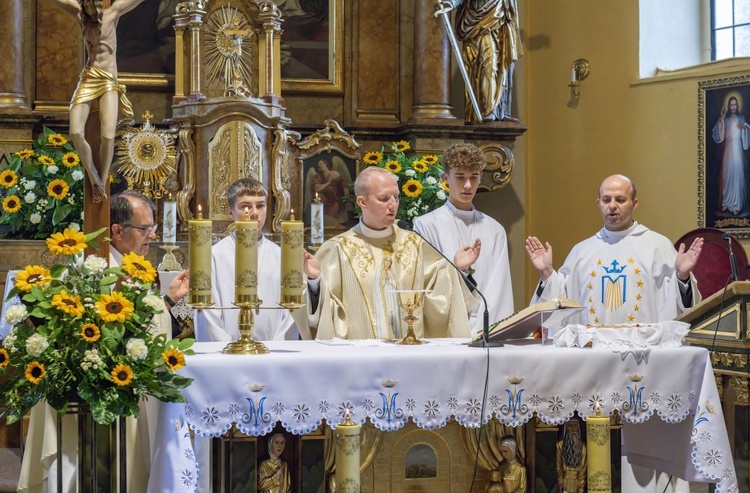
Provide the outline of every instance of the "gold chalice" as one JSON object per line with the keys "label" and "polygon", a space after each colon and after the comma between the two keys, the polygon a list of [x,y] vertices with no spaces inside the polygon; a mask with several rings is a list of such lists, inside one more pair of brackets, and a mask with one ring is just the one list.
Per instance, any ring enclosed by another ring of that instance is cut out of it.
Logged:
{"label": "gold chalice", "polygon": [[407,334],[396,344],[403,345],[420,345],[425,343],[416,337],[413,326],[415,322],[420,319],[413,314],[421,305],[425,290],[395,290],[398,297],[399,306],[404,309],[406,315],[402,320],[407,323]]}

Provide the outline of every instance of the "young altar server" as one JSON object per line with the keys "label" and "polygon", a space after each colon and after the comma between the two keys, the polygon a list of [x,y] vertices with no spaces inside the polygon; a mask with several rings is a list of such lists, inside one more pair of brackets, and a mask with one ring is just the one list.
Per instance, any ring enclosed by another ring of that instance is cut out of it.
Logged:
{"label": "young altar server", "polygon": [[[235,291],[235,236],[234,232],[212,247],[212,300],[217,307],[233,307]],[[227,194],[230,217],[235,220],[243,220],[247,211],[247,219],[257,221],[261,232],[267,216],[267,191],[261,182],[251,178],[241,178],[229,187]],[[258,250],[258,296],[264,306],[274,306],[279,304],[281,292],[280,279],[280,247],[259,233]],[[198,312],[196,319],[196,340],[201,341],[233,341],[239,338],[238,320],[239,316],[239,309],[210,309]],[[257,341],[286,339],[298,340],[298,328],[289,310],[279,309],[277,310],[261,310],[255,317],[255,323],[252,338]]]}
{"label": "young altar server", "polygon": [[[472,144],[453,144],[443,154],[444,180],[449,186],[449,197],[445,205],[414,220],[414,229],[436,247],[472,280],[487,300],[490,322],[498,321],[512,314],[514,310],[506,233],[502,225],[492,218],[474,208],[473,203],[482,174],[487,162],[483,152]],[[471,326],[473,334],[482,330],[484,306],[480,303],[471,314]]]}

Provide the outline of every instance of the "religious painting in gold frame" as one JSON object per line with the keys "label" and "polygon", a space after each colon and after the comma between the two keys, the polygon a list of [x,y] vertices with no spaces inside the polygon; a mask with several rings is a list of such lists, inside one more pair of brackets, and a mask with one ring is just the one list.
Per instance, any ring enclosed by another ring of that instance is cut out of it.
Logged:
{"label": "religious painting in gold frame", "polygon": [[117,28],[117,49],[118,81],[133,89],[165,90],[174,86],[175,62],[175,36],[173,16],[177,6],[183,0],[149,0],[142,3],[121,18]]}
{"label": "religious painting in gold frame", "polygon": [[344,27],[343,22],[344,0],[321,0],[303,3],[274,0],[278,4],[284,19],[282,26],[283,30],[281,37],[281,72],[282,94],[343,94],[343,47]]}
{"label": "religious painting in gold frame", "polygon": [[741,238],[750,238],[750,169],[747,164],[750,157],[750,128],[746,114],[750,116],[750,76],[745,75],[699,82],[699,97],[698,202],[699,206],[698,227],[711,227],[725,230]]}

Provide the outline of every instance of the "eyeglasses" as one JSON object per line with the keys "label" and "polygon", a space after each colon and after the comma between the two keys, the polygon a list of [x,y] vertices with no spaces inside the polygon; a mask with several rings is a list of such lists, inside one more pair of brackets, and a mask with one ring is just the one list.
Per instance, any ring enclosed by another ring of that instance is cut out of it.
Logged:
{"label": "eyeglasses", "polygon": [[149,225],[143,226],[139,226],[127,224],[122,225],[127,228],[127,227],[135,229],[138,229],[142,234],[146,235],[150,233],[154,233],[157,231],[158,227],[158,223],[156,224]]}

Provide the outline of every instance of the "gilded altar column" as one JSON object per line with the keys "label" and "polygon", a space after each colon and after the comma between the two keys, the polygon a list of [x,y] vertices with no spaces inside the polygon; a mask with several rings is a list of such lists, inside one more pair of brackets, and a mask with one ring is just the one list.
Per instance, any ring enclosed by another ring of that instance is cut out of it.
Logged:
{"label": "gilded altar column", "polygon": [[4,56],[0,57],[0,108],[13,108],[30,109],[29,98],[33,91],[34,48],[36,0],[4,0],[0,12],[0,46],[4,46]]}
{"label": "gilded altar column", "polygon": [[439,19],[434,17],[436,4],[435,0],[414,0],[414,58],[413,81],[413,109],[410,122],[438,123],[436,120],[447,119],[454,123],[456,119],[453,115],[450,103],[450,47],[447,35]]}
{"label": "gilded altar column", "polygon": [[259,64],[260,68],[259,87],[259,95],[270,100],[281,98],[280,53],[281,26],[282,18],[280,11],[274,3],[270,1],[258,2],[260,10],[258,20],[262,25],[264,36],[259,38]]}

